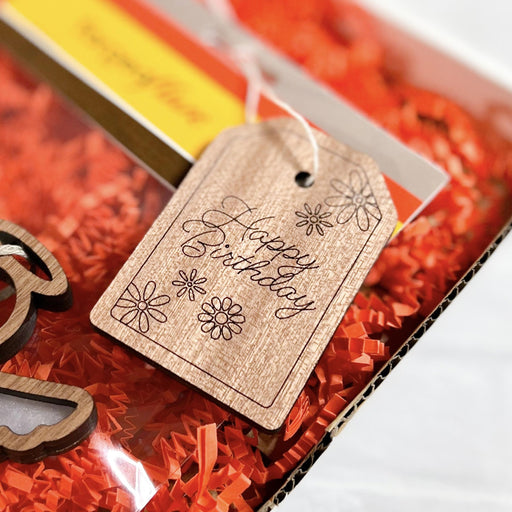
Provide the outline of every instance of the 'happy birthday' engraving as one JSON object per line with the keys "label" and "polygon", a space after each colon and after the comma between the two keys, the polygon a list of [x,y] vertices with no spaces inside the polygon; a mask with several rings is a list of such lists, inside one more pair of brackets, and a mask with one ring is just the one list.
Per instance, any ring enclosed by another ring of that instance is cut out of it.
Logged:
{"label": "'happy birthday' engraving", "polygon": [[217,260],[225,267],[229,267],[238,274],[247,276],[250,280],[260,286],[267,288],[288,303],[277,309],[274,314],[279,319],[287,319],[302,313],[315,310],[315,301],[305,294],[294,281],[303,273],[313,271],[319,267],[315,257],[307,253],[303,253],[296,245],[287,243],[281,236],[270,233],[265,225],[275,217],[261,217],[257,208],[249,206],[247,202],[235,196],[225,196],[218,207],[206,210],[200,218],[187,220],[182,225],[183,231],[189,236],[181,245],[181,251],[185,256],[193,258],[208,257]]}

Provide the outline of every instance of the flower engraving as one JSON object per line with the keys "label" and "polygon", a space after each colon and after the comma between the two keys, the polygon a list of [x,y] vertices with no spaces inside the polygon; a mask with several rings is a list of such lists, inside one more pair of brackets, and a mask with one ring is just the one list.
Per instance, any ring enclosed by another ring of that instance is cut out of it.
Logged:
{"label": "flower engraving", "polygon": [[348,222],[355,216],[359,228],[363,231],[367,231],[370,226],[370,217],[380,220],[382,216],[368,181],[360,171],[354,169],[350,171],[348,183],[335,179],[331,181],[331,186],[339,195],[330,196],[325,199],[325,204],[331,207],[341,207],[336,219],[339,224],[343,224]]}
{"label": "flower engraving", "polygon": [[154,320],[160,323],[165,323],[168,317],[158,309],[170,302],[170,297],[166,295],[155,296],[156,284],[154,281],[149,281],[145,286],[142,293],[133,282],[129,285],[124,294],[120,297],[115,306],[127,310],[119,320],[123,323],[131,326],[142,333],[147,333],[149,329],[151,320]]}
{"label": "flower engraving", "polygon": [[330,212],[321,212],[321,204],[317,205],[314,210],[310,207],[308,203],[304,203],[304,208],[305,212],[297,211],[294,213],[301,219],[296,225],[298,228],[306,226],[306,235],[308,236],[312,235],[314,228],[318,234],[322,236],[324,235],[324,229],[334,227],[331,223],[325,220],[333,214]]}
{"label": "flower engraving", "polygon": [[189,276],[182,270],[179,271],[179,275],[182,280],[176,280],[172,281],[172,285],[180,288],[177,293],[177,297],[181,297],[187,293],[190,301],[195,301],[196,293],[204,295],[207,292],[200,285],[204,284],[207,280],[205,277],[197,278],[197,270],[193,269]]}
{"label": "flower engraving", "polygon": [[225,340],[230,340],[234,334],[240,334],[242,330],[241,324],[245,323],[245,316],[241,314],[242,308],[239,304],[233,303],[232,299],[227,297],[222,300],[218,297],[213,297],[210,303],[206,302],[202,304],[202,312],[198,316],[198,320],[202,323],[201,327],[201,331],[205,333],[209,333],[212,339],[217,340],[222,336]]}

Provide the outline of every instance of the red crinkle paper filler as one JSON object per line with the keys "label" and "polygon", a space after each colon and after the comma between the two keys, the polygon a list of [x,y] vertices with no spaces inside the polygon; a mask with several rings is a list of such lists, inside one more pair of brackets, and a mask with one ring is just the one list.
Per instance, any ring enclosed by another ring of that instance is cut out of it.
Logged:
{"label": "red crinkle paper filler", "polygon": [[[3,193],[0,199],[0,215],[28,229],[54,252],[69,277],[75,300],[72,310],[61,313],[40,312],[35,333],[25,348],[2,367],[2,371],[81,386],[95,397],[99,418],[97,429],[89,439],[70,452],[28,466],[4,461],[0,466],[0,508],[5,511],[149,511],[249,511],[258,507],[319,441],[327,428],[399,347],[409,333],[429,314],[480,254],[512,214],[512,146],[447,99],[408,84],[385,64],[385,50],[376,39],[371,20],[359,7],[335,0],[233,0],[233,5],[242,22],[284,52],[416,150],[445,168],[453,179],[421,216],[405,228],[382,253],[302,392],[281,433],[271,436],[255,429],[92,329],[88,313],[171,196],[170,192],[108,142],[102,133],[84,123],[46,86],[26,76],[5,54],[0,54],[0,175]],[[1,320],[9,315],[9,302],[0,306]]]}

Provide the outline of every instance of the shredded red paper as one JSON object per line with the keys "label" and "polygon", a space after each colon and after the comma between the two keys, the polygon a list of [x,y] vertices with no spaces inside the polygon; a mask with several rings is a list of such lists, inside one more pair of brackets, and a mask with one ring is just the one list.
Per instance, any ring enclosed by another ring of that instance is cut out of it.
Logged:
{"label": "shredded red paper", "polygon": [[259,507],[317,443],[331,423],[463,275],[512,214],[512,146],[495,134],[484,120],[475,120],[448,99],[405,83],[377,39],[370,19],[359,7],[335,0],[232,0],[242,21],[426,157],[441,164],[453,179],[436,200],[385,249],[337,331],[279,435],[264,434],[147,363],[132,352],[94,332],[89,321],[90,310],[168,200],[171,193],[115,147],[98,130],[86,124],[45,85],[25,75],[6,54],[0,54],[0,177],[2,184],[0,216],[19,224],[40,239],[59,259],[75,294],[73,309],[59,314],[40,311],[36,329],[27,347],[1,367],[2,371],[85,387],[93,396],[98,408],[98,427],[89,439],[70,452],[28,466],[7,462],[0,464],[0,508],[7,512],[32,511],[165,511],[249,511]]}

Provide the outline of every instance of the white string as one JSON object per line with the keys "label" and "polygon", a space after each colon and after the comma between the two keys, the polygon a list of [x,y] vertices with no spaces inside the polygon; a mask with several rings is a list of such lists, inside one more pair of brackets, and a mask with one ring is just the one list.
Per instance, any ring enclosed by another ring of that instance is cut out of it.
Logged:
{"label": "white string", "polygon": [[245,119],[247,124],[255,123],[257,120],[259,103],[261,94],[264,87],[264,79],[261,72],[260,66],[258,65],[251,46],[241,44],[231,48],[231,53],[245,76],[247,81],[247,86],[245,100]]}
{"label": "white string", "polygon": [[226,0],[206,0],[206,4],[208,8],[218,19],[224,23],[234,23],[236,19],[236,15],[230,3]]}
{"label": "white string", "polygon": [[[1,245],[0,243],[0,256],[19,256],[24,258],[28,260],[29,258],[27,254],[21,246],[9,244]],[[7,286],[0,290],[0,301],[4,301],[10,297],[15,293],[14,287],[7,283]]]}
{"label": "white string", "polygon": [[24,257],[25,259],[29,259],[27,254],[21,246],[15,245],[7,244],[5,245],[0,245],[0,256],[17,256]]}
{"label": "white string", "polygon": [[[287,103],[276,96],[270,86],[266,83],[252,45],[238,43],[240,44],[229,44],[227,48],[247,79],[247,87],[245,101],[245,118],[247,123],[254,123],[257,119],[260,96],[263,93],[276,104],[299,122],[305,131],[312,148],[312,157],[313,165],[310,174],[315,180],[318,175],[319,169],[319,147],[313,131],[305,118],[301,115]],[[236,23],[236,16],[231,6],[227,0],[206,0],[206,4],[210,10],[217,18],[222,26]]]}
{"label": "white string", "polygon": [[297,120],[302,126],[305,131],[311,145],[313,154],[313,166],[311,174],[314,179],[318,176],[319,166],[319,147],[313,131],[308,123],[303,116],[302,116],[288,104],[276,97],[270,89],[264,88],[264,92],[271,100]]}

